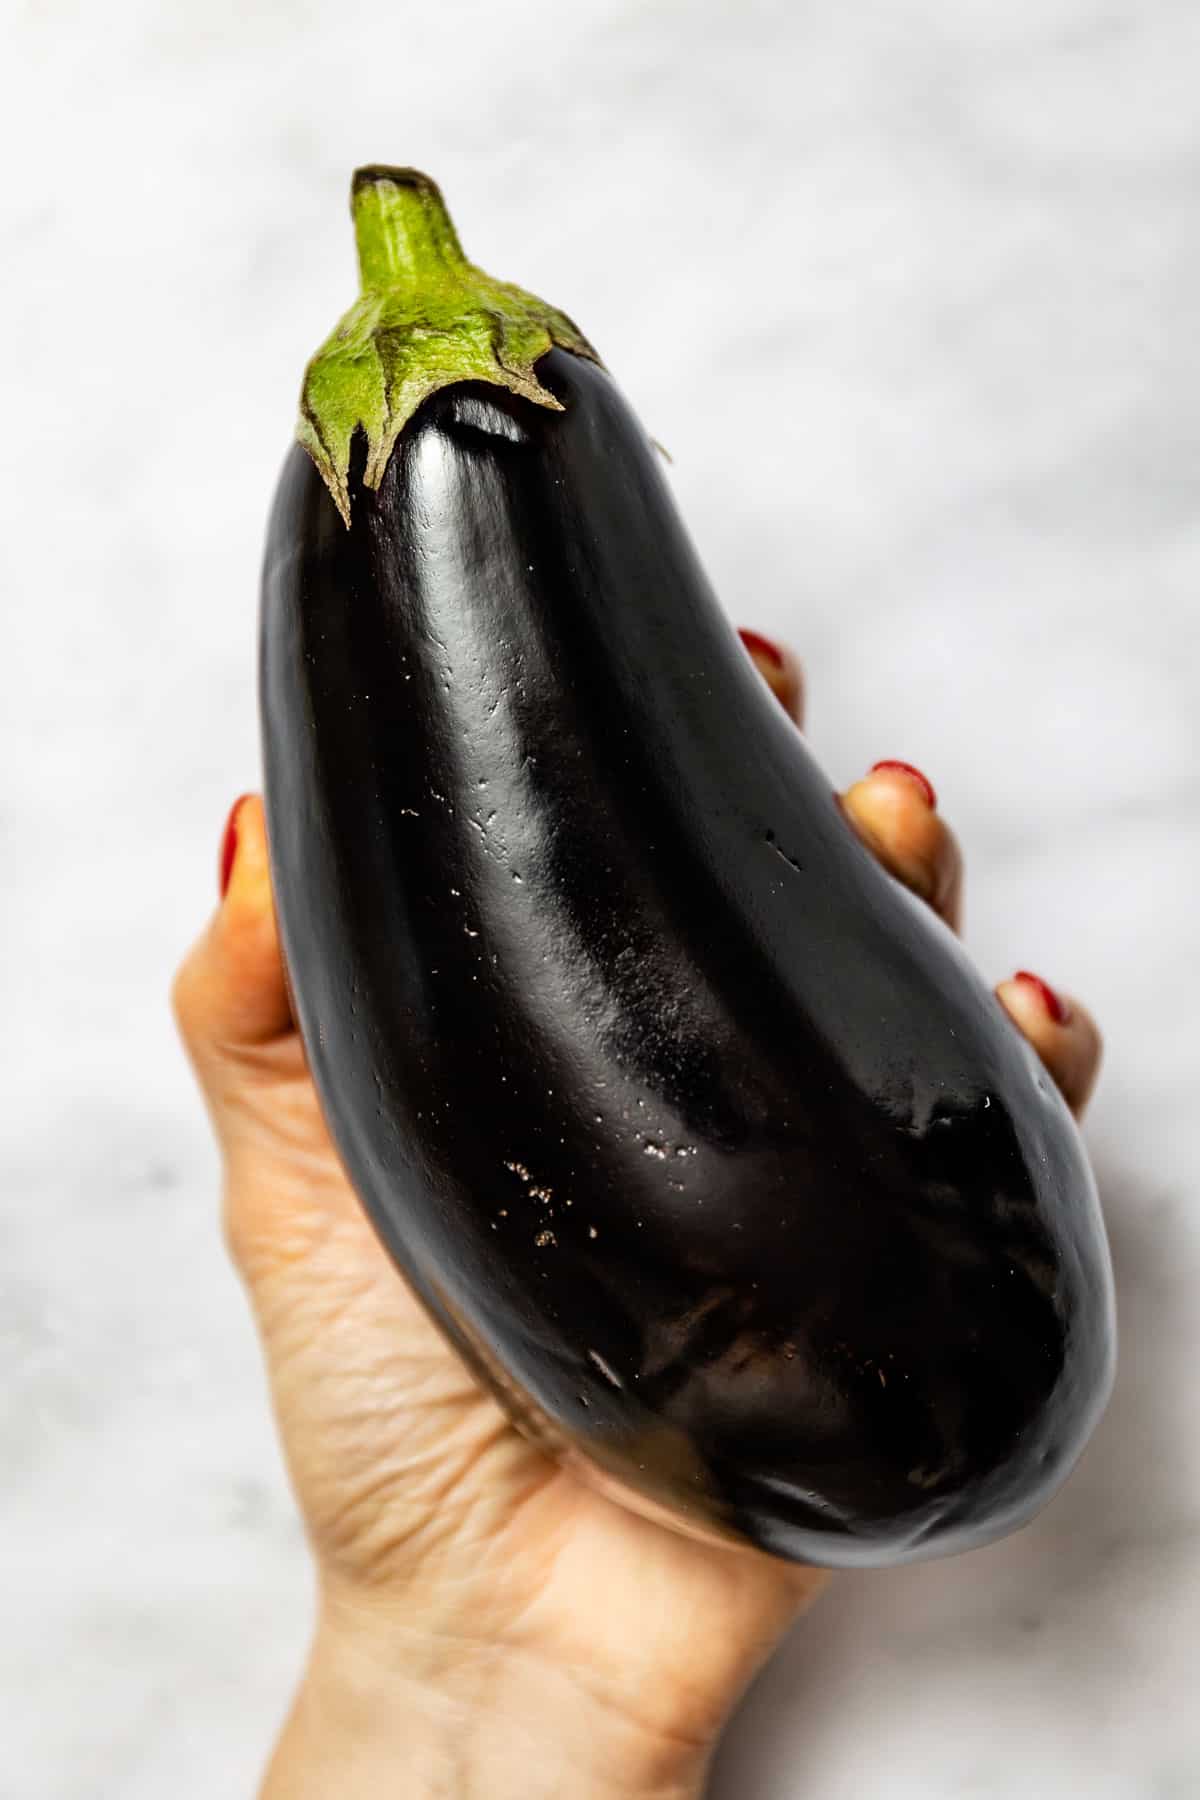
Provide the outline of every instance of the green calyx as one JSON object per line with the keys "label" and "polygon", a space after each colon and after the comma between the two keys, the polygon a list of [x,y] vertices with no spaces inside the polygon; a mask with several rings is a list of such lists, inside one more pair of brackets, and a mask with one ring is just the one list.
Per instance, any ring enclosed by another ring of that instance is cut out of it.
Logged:
{"label": "green calyx", "polygon": [[347,526],[350,522],[349,466],[353,433],[361,427],[367,439],[366,485],[377,490],[400,432],[422,402],[440,388],[467,381],[492,382],[549,409],[562,410],[559,400],[536,379],[535,363],[555,345],[598,362],[595,352],[568,317],[516,286],[493,279],[466,259],[438,187],[426,176],[412,169],[369,166],[354,173],[351,198],[363,292],[306,368],[296,437],[315,462]]}

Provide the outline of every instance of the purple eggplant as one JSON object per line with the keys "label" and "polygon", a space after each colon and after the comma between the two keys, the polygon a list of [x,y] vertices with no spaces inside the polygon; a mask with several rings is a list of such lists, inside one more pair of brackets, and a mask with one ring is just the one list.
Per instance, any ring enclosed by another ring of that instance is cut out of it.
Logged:
{"label": "purple eggplant", "polygon": [[[524,1429],[638,1506],[790,1558],[832,1565],[885,1564],[973,1547],[1020,1526],[1064,1481],[1098,1418],[1112,1380],[1115,1334],[1109,1254],[1079,1134],[1052,1082],[946,927],[878,866],[843,817],[832,785],[758,677],[704,577],[650,439],[570,319],[467,263],[434,184],[411,170],[370,168],[354,179],[363,296],[312,363],[268,530],[261,617],[261,705],[272,876],[298,1019],[329,1127],[382,1242],[446,1333]],[[730,441],[730,482],[744,479]]]}

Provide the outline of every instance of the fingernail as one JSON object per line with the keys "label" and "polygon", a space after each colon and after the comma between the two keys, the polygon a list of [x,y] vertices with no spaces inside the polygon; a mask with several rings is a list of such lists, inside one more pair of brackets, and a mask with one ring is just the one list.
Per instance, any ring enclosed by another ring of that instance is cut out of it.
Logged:
{"label": "fingernail", "polygon": [[1032,972],[1020,969],[1012,979],[1023,983],[1036,990],[1050,1018],[1059,1026],[1069,1023],[1071,1015],[1070,1008],[1049,984]]}
{"label": "fingernail", "polygon": [[777,668],[783,668],[784,658],[781,649],[770,640],[747,628],[739,628],[738,634],[746,649],[752,654],[758,653],[764,656]]}
{"label": "fingernail", "polygon": [[234,803],[229,813],[222,838],[219,859],[219,895],[223,901],[228,889],[236,856],[238,836],[237,823],[239,810],[248,796],[243,793]]}
{"label": "fingernail", "polygon": [[937,794],[928,778],[915,766],[907,762],[894,759],[885,759],[875,763],[868,773],[873,774],[879,771],[899,771],[913,778],[922,790],[926,803],[932,811],[937,809]]}

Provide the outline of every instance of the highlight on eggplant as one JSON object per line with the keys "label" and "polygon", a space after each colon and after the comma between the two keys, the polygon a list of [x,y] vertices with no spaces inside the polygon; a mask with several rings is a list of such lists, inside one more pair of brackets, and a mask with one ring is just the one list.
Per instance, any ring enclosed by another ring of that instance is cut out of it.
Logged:
{"label": "highlight on eggplant", "polygon": [[1075,1125],[1049,1079],[948,930],[880,868],[842,817],[832,786],[754,672],[706,579],[667,488],[662,460],[592,348],[567,316],[468,263],[435,184],[412,170],[370,167],[353,180],[362,295],[307,369],[297,440],[286,457],[268,529],[261,608],[261,712],[272,876],[298,1021],[331,1132],[381,1241],[451,1340],[527,1432],[629,1503],[680,1525],[818,1564],[883,1564],[961,1550],[1011,1531],[1039,1509],[1070,1471],[1105,1403],[1116,1349],[1110,1265],[1094,1186]]}

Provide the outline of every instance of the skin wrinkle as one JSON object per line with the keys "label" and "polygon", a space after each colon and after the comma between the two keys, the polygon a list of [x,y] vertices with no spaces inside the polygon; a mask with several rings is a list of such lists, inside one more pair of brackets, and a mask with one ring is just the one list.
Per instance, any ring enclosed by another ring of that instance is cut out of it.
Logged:
{"label": "skin wrinkle", "polygon": [[712,1745],[712,1722],[702,1718],[702,1709],[697,1707],[692,1727],[665,1725],[649,1711],[644,1712],[626,1696],[598,1685],[587,1659],[558,1656],[551,1662],[537,1647],[507,1636],[502,1645],[473,1633],[440,1632],[433,1650],[427,1638],[399,1624],[388,1631],[394,1642],[407,1642],[406,1666],[420,1666],[422,1681],[440,1695],[450,1692],[462,1711],[463,1723],[505,1715],[508,1709],[500,1704],[507,1688],[542,1695],[548,1686],[567,1684],[578,1696],[623,1729],[632,1724],[648,1738],[689,1759],[706,1759]]}

